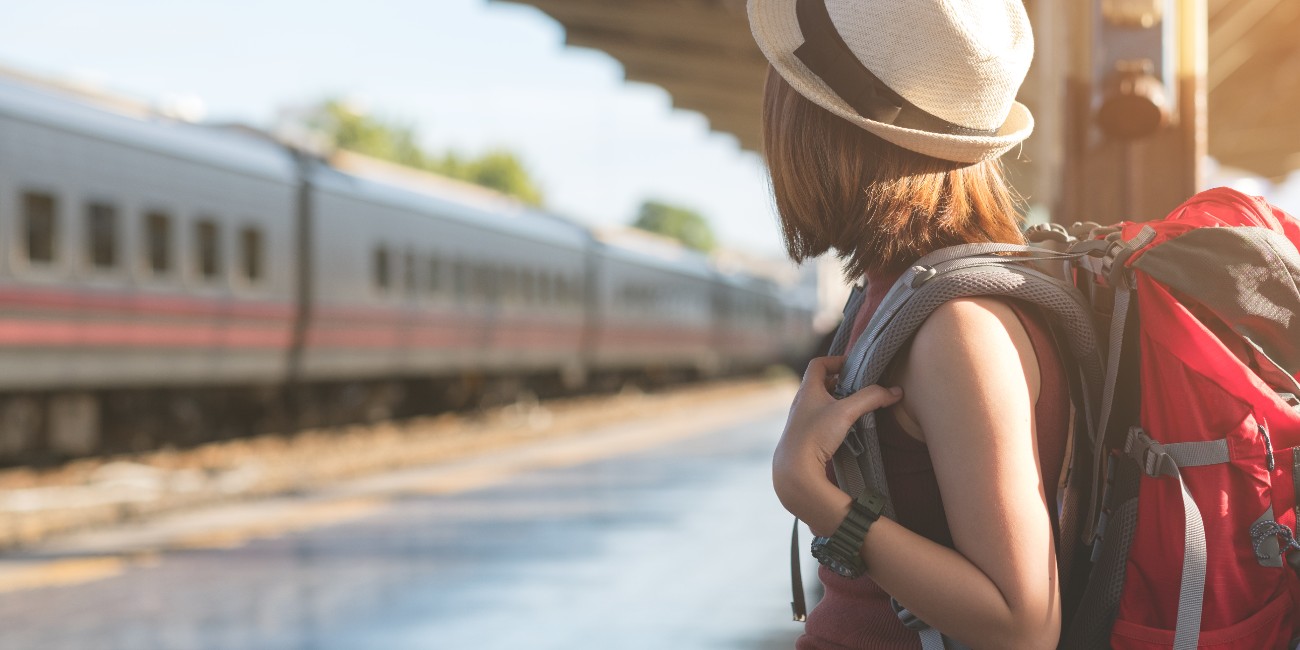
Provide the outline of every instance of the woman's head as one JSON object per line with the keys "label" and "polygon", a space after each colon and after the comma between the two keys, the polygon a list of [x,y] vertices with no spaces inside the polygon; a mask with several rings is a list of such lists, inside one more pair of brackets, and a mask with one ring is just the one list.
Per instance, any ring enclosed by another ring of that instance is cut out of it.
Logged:
{"label": "woman's head", "polygon": [[972,164],[939,159],[901,148],[830,112],[801,95],[774,70],[769,70],[764,96],[763,117],[764,148],[788,252],[796,262],[835,249],[844,261],[846,273],[853,278],[867,272],[897,272],[924,254],[943,246],[974,242],[1019,242],[1021,238],[1014,195],[1007,185],[997,158]]}
{"label": "woman's head", "polygon": [[1015,203],[996,160],[1032,132],[1033,116],[1014,98],[1032,59],[1033,38],[1021,0],[748,0],[748,10],[753,36],[771,65],[764,100],[764,147],[789,252],[798,261],[834,248],[845,258],[848,273],[897,270],[934,248],[957,243],[1020,240]]}

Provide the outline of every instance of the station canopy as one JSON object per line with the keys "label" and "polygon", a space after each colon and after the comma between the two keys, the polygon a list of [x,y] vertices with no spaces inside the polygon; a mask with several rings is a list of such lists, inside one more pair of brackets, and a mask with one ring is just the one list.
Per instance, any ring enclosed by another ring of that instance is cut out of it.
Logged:
{"label": "station canopy", "polygon": [[[507,0],[537,7],[564,26],[567,45],[605,51],[623,65],[627,79],[661,86],[672,96],[675,107],[701,112],[714,130],[733,134],[744,148],[759,151],[761,140],[759,115],[766,62],[749,34],[744,0]],[[1277,179],[1300,166],[1300,67],[1300,0],[1208,0],[1209,24],[1208,114],[1210,154],[1223,164]],[[1033,5],[1048,0],[1028,0],[1031,16],[1036,15]],[[1037,104],[1030,96],[1020,98],[1032,108]]]}

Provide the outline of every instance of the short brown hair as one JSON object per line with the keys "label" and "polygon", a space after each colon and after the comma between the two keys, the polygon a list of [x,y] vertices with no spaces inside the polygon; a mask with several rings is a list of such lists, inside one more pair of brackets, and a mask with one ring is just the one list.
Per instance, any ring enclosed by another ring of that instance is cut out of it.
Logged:
{"label": "short brown hair", "polygon": [[998,159],[969,165],[933,158],[898,147],[833,114],[803,97],[769,66],[764,93],[763,120],[764,149],[788,253],[797,263],[835,248],[850,279],[868,273],[897,273],[926,253],[948,245],[981,242],[1023,243],[1017,197],[1006,181]]}

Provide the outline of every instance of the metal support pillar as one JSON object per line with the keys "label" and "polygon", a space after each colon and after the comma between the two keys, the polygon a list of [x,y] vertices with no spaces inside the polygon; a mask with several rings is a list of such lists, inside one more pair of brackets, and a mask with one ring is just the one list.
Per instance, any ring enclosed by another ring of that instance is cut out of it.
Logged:
{"label": "metal support pillar", "polygon": [[1065,93],[1065,132],[1060,202],[1053,216],[1057,222],[1094,221],[1105,224],[1123,220],[1146,220],[1161,217],[1202,187],[1206,152],[1206,120],[1207,0],[1093,0],[1067,4],[1069,28],[1066,33],[1069,52]]}

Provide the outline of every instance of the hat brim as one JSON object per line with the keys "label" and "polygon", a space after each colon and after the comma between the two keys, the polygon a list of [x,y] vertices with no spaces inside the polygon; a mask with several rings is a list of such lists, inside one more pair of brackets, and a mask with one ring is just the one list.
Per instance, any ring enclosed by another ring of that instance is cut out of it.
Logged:
{"label": "hat brim", "polygon": [[748,0],[748,15],[754,39],[778,74],[803,96],[840,117],[898,146],[926,155],[955,162],[974,163],[999,157],[1031,135],[1034,124],[1030,111],[1021,103],[1013,102],[1009,115],[994,136],[967,136],[936,133],[899,127],[871,120],[860,115],[802,63],[793,53],[804,41],[796,20],[795,0]]}

